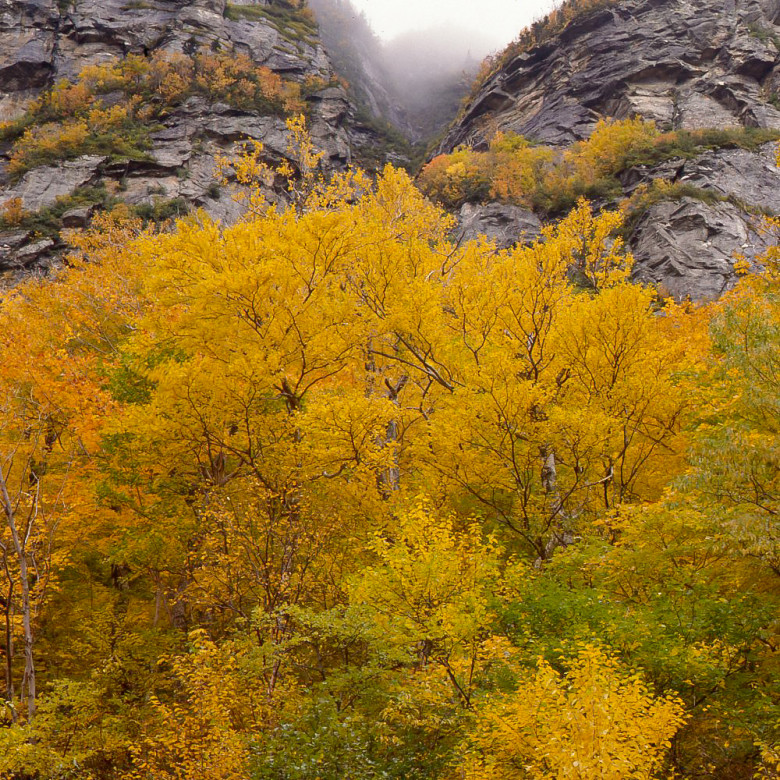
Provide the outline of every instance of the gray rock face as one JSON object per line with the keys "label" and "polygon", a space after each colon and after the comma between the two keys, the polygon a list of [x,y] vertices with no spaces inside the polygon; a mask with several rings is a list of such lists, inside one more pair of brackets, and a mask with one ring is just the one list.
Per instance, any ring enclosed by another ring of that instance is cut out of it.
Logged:
{"label": "gray rock face", "polygon": [[777,143],[767,143],[754,152],[743,149],[717,149],[690,160],[673,160],[648,170],[635,169],[625,173],[624,181],[627,195],[640,183],[649,183],[655,179],[664,179],[672,183],[692,185],[725,201],[711,204],[690,198],[657,204],[642,216],[627,243],[636,258],[636,277],[645,282],[652,282],[665,292],[680,300],[687,298],[697,301],[713,300],[732,287],[736,280],[732,265],[740,255],[752,261],[768,247],[770,241],[761,227],[763,213],[780,214],[780,171],[776,163]]}
{"label": "gray rock face", "polygon": [[[231,51],[248,56],[258,65],[267,67],[285,78],[302,82],[315,78],[330,84],[334,73],[324,48],[310,36],[293,36],[260,14],[237,11],[238,6],[268,5],[270,0],[245,0],[232,4],[219,0],[0,0],[0,123],[22,115],[28,102],[59,79],[75,79],[86,65],[115,61],[129,54],[151,54],[160,49],[167,52]],[[216,157],[232,154],[239,142],[250,139],[262,140],[268,159],[277,162],[287,154],[288,138],[284,120],[193,97],[166,115],[162,128],[152,134],[148,161],[118,162],[99,157],[85,157],[28,171],[19,181],[13,181],[4,173],[10,148],[0,145],[0,208],[11,199],[21,198],[25,211],[36,212],[88,185],[104,184],[117,197],[132,204],[153,204],[161,199],[183,198],[194,207],[203,207],[219,218],[233,219],[239,211],[227,193],[216,196],[214,170]],[[349,105],[345,91],[339,86],[326,88],[308,98],[309,126],[315,141],[325,153],[324,166],[332,171],[350,163],[352,155],[348,124]],[[55,239],[54,248],[12,229],[0,231],[0,275],[4,269],[45,267],[61,245]],[[83,214],[69,216],[71,225],[81,227]]]}
{"label": "gray rock face", "polygon": [[740,126],[780,128],[780,113],[767,100],[780,83],[780,59],[775,41],[780,39],[776,1],[743,0],[723,2],[708,0],[623,0],[604,9],[585,14],[548,41],[513,58],[483,86],[441,144],[440,151],[448,152],[460,145],[478,146],[497,130],[510,130],[551,145],[565,145],[588,136],[598,118],[605,116],[621,118],[636,114],[653,120],[667,129]]}
{"label": "gray rock face", "polygon": [[21,198],[23,207],[26,211],[35,212],[51,206],[61,197],[69,195],[75,190],[94,181],[101,163],[105,162],[105,157],[95,156],[84,156],[75,160],[63,162],[60,166],[46,166],[33,169],[23,176],[16,187],[0,192],[0,203],[11,198]]}
{"label": "gray rock face", "polygon": [[722,149],[708,153],[695,160],[687,161],[683,166],[677,179],[702,188],[712,190],[724,196],[733,196],[748,205],[774,213],[780,211],[780,170],[776,165],[777,143],[765,144],[759,152],[752,152],[742,149]]}
{"label": "gray rock face", "polygon": [[458,224],[456,235],[466,240],[472,240],[482,235],[495,242],[498,249],[505,249],[519,242],[530,242],[539,237],[541,229],[541,221],[533,212],[516,206],[497,203],[479,204],[466,203],[462,207],[458,215]]}
{"label": "gray rock face", "polygon": [[730,203],[707,204],[687,197],[679,201],[664,202],[651,207],[641,219],[630,240],[630,245],[638,261],[634,277],[638,280],[655,284],[660,291],[680,300],[690,297],[700,301],[716,299],[735,284],[737,278],[733,266],[740,256],[752,262],[767,246],[767,237],[760,231],[760,218],[750,218]]}
{"label": "gray rock face", "polygon": [[780,214],[780,170],[776,164],[777,143],[767,143],[755,152],[739,149],[720,149],[711,151],[691,160],[673,160],[649,169],[631,169],[622,177],[627,195],[639,185],[659,178],[671,183],[688,184],[725,201],[713,205],[689,198],[656,205],[642,216],[628,241],[637,261],[637,279],[654,283],[678,299],[711,300],[732,286],[736,279],[732,267],[736,256],[743,255],[751,261],[769,246],[767,235],[761,228],[762,213]]}
{"label": "gray rock face", "polygon": [[749,206],[753,210],[762,210],[772,213],[780,211],[780,170],[777,166],[777,143],[771,142],[765,144],[755,152],[739,148],[723,148],[708,152],[694,159],[675,159],[650,168],[640,167],[630,169],[619,176],[626,194],[631,194],[639,184],[651,182],[656,179],[690,184],[701,189],[709,190],[720,196],[730,197]]}

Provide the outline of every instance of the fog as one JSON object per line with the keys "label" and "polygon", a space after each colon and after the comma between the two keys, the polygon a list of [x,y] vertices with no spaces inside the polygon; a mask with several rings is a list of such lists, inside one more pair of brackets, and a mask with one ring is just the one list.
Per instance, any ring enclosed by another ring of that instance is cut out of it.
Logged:
{"label": "fog", "polygon": [[442,75],[461,72],[464,68],[471,69],[478,66],[485,56],[497,50],[495,42],[486,35],[450,25],[443,25],[422,30],[412,30],[395,37],[384,45],[385,58],[392,73],[402,83],[406,83],[410,80],[418,81],[428,75]]}
{"label": "fog", "polygon": [[379,37],[387,41],[412,30],[418,31],[444,26],[459,27],[489,41],[492,48],[502,47],[514,39],[519,31],[537,18],[545,15],[553,6],[552,0],[354,0],[355,7],[364,13],[372,27]]}
{"label": "fog", "polygon": [[[354,0],[308,0],[318,18],[322,38],[337,71],[349,84],[354,97],[372,114],[388,119],[413,142],[429,141],[453,119],[463,98],[467,95],[484,57],[500,49],[494,37],[477,29],[468,30],[453,23],[445,13],[432,28],[416,29],[414,20],[407,16],[406,21],[409,30],[384,42],[374,31],[367,15],[356,8]],[[418,3],[421,9],[429,8],[423,0]],[[430,15],[423,12],[420,22]],[[519,27],[509,39],[516,37]]]}
{"label": "fog", "polygon": [[384,45],[385,65],[395,91],[404,107],[414,140],[428,139],[434,136],[453,119],[463,98],[469,91],[484,57],[496,50],[495,43],[483,34],[469,32],[449,24],[420,31],[410,31],[396,37]]}

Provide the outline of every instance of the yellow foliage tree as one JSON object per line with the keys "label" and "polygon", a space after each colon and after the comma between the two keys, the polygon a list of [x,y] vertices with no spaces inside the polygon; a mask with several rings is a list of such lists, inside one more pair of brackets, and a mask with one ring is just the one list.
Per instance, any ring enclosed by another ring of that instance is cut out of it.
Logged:
{"label": "yellow foliage tree", "polygon": [[563,675],[545,661],[540,661],[534,679],[520,684],[516,692],[486,701],[478,711],[473,751],[467,759],[466,777],[496,780],[517,780],[521,778],[571,780],[648,780],[658,776],[673,736],[685,721],[682,703],[674,696],[653,696],[638,674],[632,674],[597,646],[584,646]]}
{"label": "yellow foliage tree", "polygon": [[617,121],[611,120],[600,120],[587,140],[579,143],[569,154],[580,176],[585,180],[592,180],[599,177],[612,175],[626,167],[630,155],[638,155],[650,149],[658,135],[655,123],[638,118]]}
{"label": "yellow foliage tree", "polygon": [[236,672],[235,660],[221,652],[203,631],[193,631],[190,636],[192,650],[190,654],[171,659],[173,678],[178,687],[174,701],[165,704],[155,697],[152,702],[155,712],[152,722],[154,731],[141,740],[132,750],[134,769],[124,777],[130,780],[244,780],[247,776],[248,748],[242,732],[238,704],[242,685]]}
{"label": "yellow foliage tree", "polygon": [[[454,315],[425,314],[425,344],[437,346],[446,358],[449,391],[439,397],[420,450],[412,449],[427,490],[473,503],[520,540],[525,551],[544,560],[561,544],[569,544],[596,514],[623,501],[656,497],[680,454],[678,434],[685,401],[674,374],[688,357],[685,350],[692,342],[676,317],[660,318],[654,313],[652,292],[624,281],[631,262],[608,237],[620,218],[608,212],[595,219],[584,202],[568,218],[546,232],[545,241],[492,256],[473,247],[465,252],[448,282],[440,308]],[[578,290],[570,280],[571,271],[578,268],[590,287],[603,288],[596,297]]]}
{"label": "yellow foliage tree", "polygon": [[459,530],[453,517],[437,517],[433,508],[422,501],[417,507],[404,513],[392,527],[376,535],[372,547],[378,559],[377,565],[365,567],[353,580],[349,588],[350,603],[365,606],[373,616],[388,641],[404,648],[419,670],[433,663],[444,671],[462,705],[470,707],[482,642],[489,637],[488,627],[493,617],[488,602],[498,586],[500,573],[498,549],[492,540],[483,541],[480,529],[473,523]]}

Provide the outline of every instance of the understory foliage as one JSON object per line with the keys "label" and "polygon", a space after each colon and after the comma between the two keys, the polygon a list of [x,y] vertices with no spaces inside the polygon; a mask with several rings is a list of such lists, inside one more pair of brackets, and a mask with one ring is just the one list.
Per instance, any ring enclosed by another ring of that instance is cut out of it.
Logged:
{"label": "understory foliage", "polygon": [[551,214],[561,214],[572,208],[580,197],[612,201],[622,196],[623,189],[616,175],[637,165],[652,165],[669,159],[693,157],[709,149],[724,147],[756,148],[761,144],[778,138],[778,132],[753,128],[659,132],[653,122],[637,118],[622,120],[600,120],[590,137],[564,150],[533,144],[523,137],[510,133],[497,133],[487,151],[479,152],[463,148],[449,154],[437,156],[424,168],[417,183],[425,194],[452,209],[467,201],[494,200],[521,205]]}
{"label": "understory foliage", "polygon": [[560,674],[548,662],[540,661],[535,677],[529,682],[522,682],[516,691],[489,701],[479,713],[475,742],[478,768],[471,769],[472,776],[484,778],[516,778],[519,764],[528,778],[570,778],[597,777],[606,780],[619,780],[653,778],[663,767],[663,759],[675,733],[684,722],[682,701],[673,696],[651,697],[640,676],[628,674],[599,648],[585,645],[571,662],[565,675]]}
{"label": "understory foliage", "polygon": [[164,234],[112,213],[77,237],[68,265],[50,279],[28,281],[6,297],[0,310],[0,500],[0,654],[5,664],[0,778],[53,780],[299,780],[599,778],[775,778],[778,747],[778,370],[780,318],[776,249],[765,257],[765,270],[706,311],[658,302],[654,291],[628,282],[632,261],[615,234],[623,218],[615,211],[594,215],[584,199],[536,243],[500,251],[484,241],[450,243],[451,218],[422,196],[405,173],[389,167],[373,183],[356,171],[323,182],[301,119],[290,123],[297,169],[287,168],[291,206],[270,205],[253,185],[274,175],[250,153],[234,165],[238,180],[250,187],[247,218],[229,227],[195,213]]}

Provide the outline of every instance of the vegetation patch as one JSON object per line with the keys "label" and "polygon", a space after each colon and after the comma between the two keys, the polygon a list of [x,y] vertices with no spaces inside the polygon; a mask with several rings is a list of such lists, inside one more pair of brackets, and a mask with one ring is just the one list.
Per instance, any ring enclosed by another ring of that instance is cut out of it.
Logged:
{"label": "vegetation patch", "polygon": [[150,134],[170,111],[193,95],[200,95],[213,102],[223,102],[253,113],[286,115],[300,112],[304,107],[300,85],[281,77],[266,67],[256,65],[248,56],[231,53],[200,53],[194,56],[158,52],[149,58],[132,54],[117,63],[85,67],[76,83],[61,82],[33,103],[23,117],[0,125],[0,140],[11,141],[9,172],[14,179],[34,167],[87,154],[104,154],[116,159],[147,160],[151,143]]}
{"label": "vegetation patch", "polygon": [[154,198],[151,203],[139,204],[131,207],[131,213],[139,218],[146,224],[152,223],[157,224],[185,216],[190,210],[190,204],[185,198]]}
{"label": "vegetation patch", "polygon": [[9,161],[9,171],[13,177],[18,178],[29,169],[89,154],[102,154],[116,160],[150,160],[148,151],[151,147],[148,126],[142,123],[134,110],[135,106],[131,104],[108,109],[94,108],[84,116],[63,121],[30,126],[15,143]]}
{"label": "vegetation patch", "polygon": [[780,37],[774,31],[756,23],[749,23],[748,29],[751,36],[765,43],[773,43],[776,49],[780,52]]}
{"label": "vegetation patch", "polygon": [[450,208],[456,208],[468,201],[496,200],[523,206],[548,214],[567,212],[581,196],[604,202],[621,198],[623,190],[618,177],[621,172],[637,166],[652,166],[671,159],[690,159],[714,148],[742,148],[754,151],[763,144],[780,138],[780,132],[756,128],[714,129],[660,133],[654,123],[639,119],[599,122],[591,137],[563,151],[545,146],[538,146],[515,134],[497,134],[486,153],[464,149],[434,158],[421,172],[418,183],[426,194]]}
{"label": "vegetation patch", "polygon": [[143,225],[160,224],[186,215],[190,210],[190,206],[186,199],[155,197],[152,202],[134,205],[123,204],[120,198],[110,192],[104,183],[98,185],[80,187],[69,195],[60,197],[53,205],[35,212],[24,211],[21,198],[10,199],[0,207],[0,230],[23,230],[28,231],[41,238],[59,239],[63,224],[63,216],[72,210],[87,207],[95,207],[103,211],[110,211],[121,205],[122,213],[126,213],[127,217],[140,219]]}
{"label": "vegetation patch", "polygon": [[78,188],[71,194],[59,197],[53,205],[35,212],[23,211],[21,199],[17,198],[6,202],[0,211],[0,230],[16,229],[30,231],[42,237],[57,239],[62,226],[62,217],[71,210],[84,207],[97,206],[103,209],[111,209],[120,202],[115,196],[111,195],[103,183],[93,186],[86,186]]}
{"label": "vegetation patch", "polygon": [[275,29],[285,38],[297,42],[304,42],[310,45],[317,45],[317,24],[312,11],[301,4],[246,5],[227,2],[225,8],[225,17],[234,21],[243,19],[253,21],[269,23]]}

